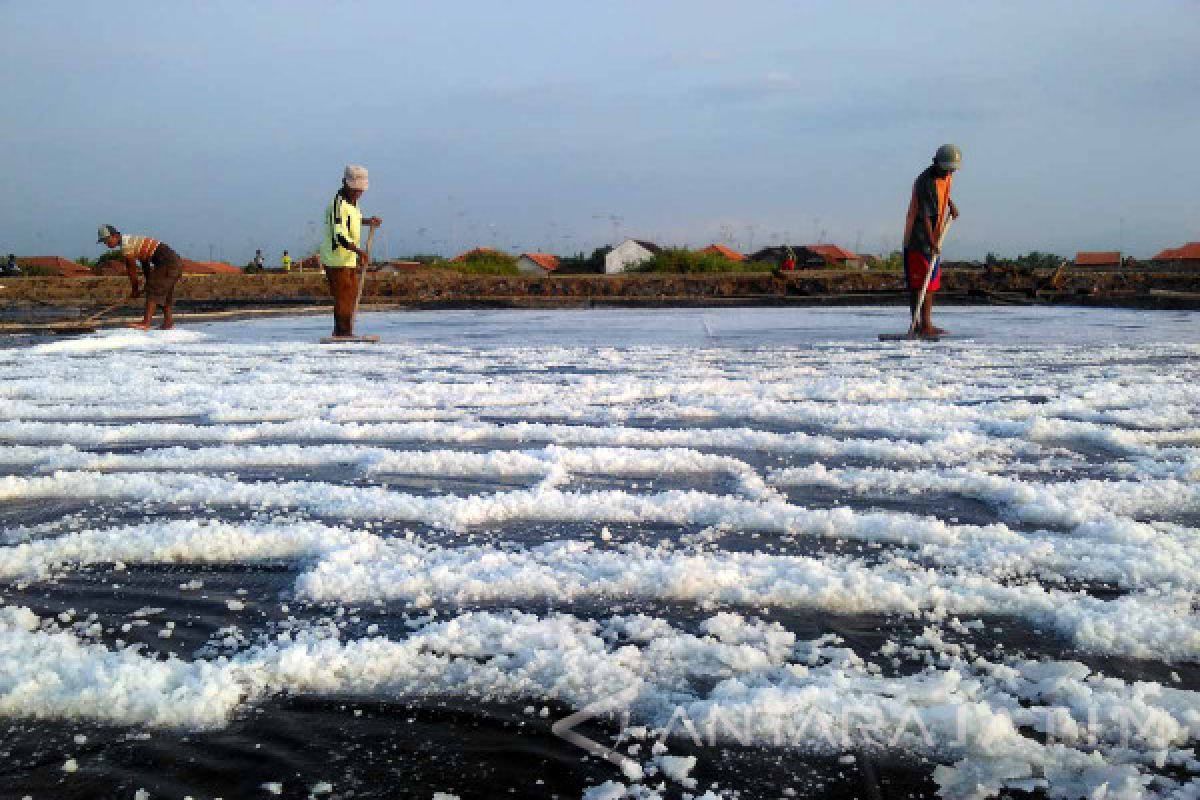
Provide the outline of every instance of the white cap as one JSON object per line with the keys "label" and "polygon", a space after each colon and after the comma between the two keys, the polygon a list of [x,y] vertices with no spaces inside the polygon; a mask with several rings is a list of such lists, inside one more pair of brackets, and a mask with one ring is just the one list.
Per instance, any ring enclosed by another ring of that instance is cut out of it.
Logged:
{"label": "white cap", "polygon": [[357,165],[349,165],[345,168],[343,181],[345,186],[350,189],[365,191],[368,189],[368,172],[365,167]]}

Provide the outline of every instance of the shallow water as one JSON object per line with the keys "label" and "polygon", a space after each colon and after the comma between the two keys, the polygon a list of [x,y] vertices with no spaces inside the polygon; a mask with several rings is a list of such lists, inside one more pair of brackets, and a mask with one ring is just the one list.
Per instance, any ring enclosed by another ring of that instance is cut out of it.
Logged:
{"label": "shallow water", "polygon": [[[0,797],[251,797],[385,797],[700,797],[875,797],[1055,794],[1165,797],[1200,787],[1200,764],[1189,754],[1200,729],[1200,366],[1200,313],[1006,308],[941,311],[956,337],[939,343],[877,343],[876,334],[905,324],[895,309],[365,313],[360,328],[383,335],[382,345],[320,347],[326,320],[305,317],[209,324],[149,336],[119,332],[0,348],[0,746]],[[633,687],[636,695],[581,728],[602,743],[618,741],[626,772],[552,733],[553,722]],[[840,713],[848,709],[897,722],[880,738]],[[699,738],[680,728],[680,716],[710,725]]]}

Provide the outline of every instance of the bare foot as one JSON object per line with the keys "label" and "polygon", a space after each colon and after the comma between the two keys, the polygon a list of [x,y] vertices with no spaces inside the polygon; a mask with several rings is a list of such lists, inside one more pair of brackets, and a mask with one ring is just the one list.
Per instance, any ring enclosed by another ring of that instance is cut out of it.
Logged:
{"label": "bare foot", "polygon": [[151,327],[150,323],[140,322],[136,323],[131,323],[127,325],[128,328],[146,331],[148,331]]}
{"label": "bare foot", "polygon": [[173,322],[171,323],[164,323],[160,326],[160,330],[170,330],[174,328]]}

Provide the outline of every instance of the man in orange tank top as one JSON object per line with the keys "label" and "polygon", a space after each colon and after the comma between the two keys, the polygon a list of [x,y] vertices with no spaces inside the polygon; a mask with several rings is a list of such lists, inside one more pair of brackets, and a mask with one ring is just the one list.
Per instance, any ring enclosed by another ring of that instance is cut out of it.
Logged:
{"label": "man in orange tank top", "polygon": [[[961,151],[956,146],[948,144],[939,148],[931,165],[918,176],[914,183],[907,215],[903,243],[903,256],[906,285],[910,294],[910,311],[918,323],[914,332],[924,335],[938,335],[946,332],[932,324],[932,310],[935,293],[941,289],[941,243],[948,217],[957,219],[959,213],[950,196],[954,175],[961,164]],[[924,300],[918,310],[920,292],[928,275],[929,279]]]}

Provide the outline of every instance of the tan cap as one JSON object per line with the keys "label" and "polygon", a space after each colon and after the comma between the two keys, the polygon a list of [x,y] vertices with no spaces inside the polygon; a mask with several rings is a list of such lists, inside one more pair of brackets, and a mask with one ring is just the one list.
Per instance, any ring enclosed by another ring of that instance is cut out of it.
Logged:
{"label": "tan cap", "polygon": [[365,167],[357,165],[349,165],[345,167],[343,182],[347,188],[364,191],[368,190],[368,172]]}

